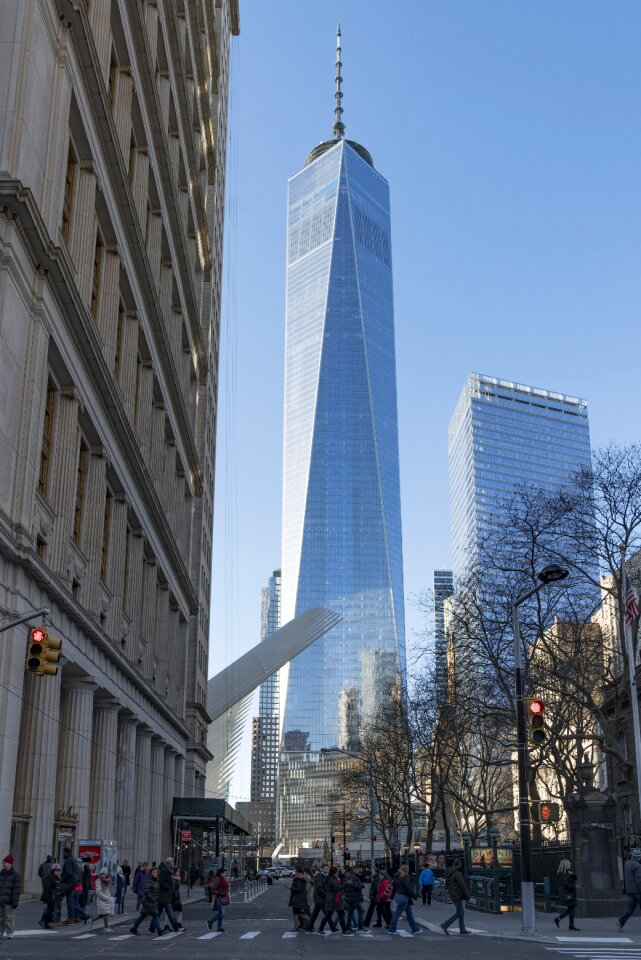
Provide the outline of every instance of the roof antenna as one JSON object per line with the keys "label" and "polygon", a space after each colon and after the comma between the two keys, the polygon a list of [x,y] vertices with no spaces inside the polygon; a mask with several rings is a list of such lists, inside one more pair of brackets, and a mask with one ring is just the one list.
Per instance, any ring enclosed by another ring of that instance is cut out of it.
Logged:
{"label": "roof antenna", "polygon": [[335,95],[334,93],[336,104],[334,110],[336,118],[332,130],[333,135],[335,140],[340,140],[344,137],[345,126],[342,120],[343,109],[342,106],[342,100],[343,94],[341,90],[342,79],[341,74],[341,69],[342,65],[341,58],[341,32],[339,23],[337,30],[336,67],[336,75],[335,80],[336,84]]}

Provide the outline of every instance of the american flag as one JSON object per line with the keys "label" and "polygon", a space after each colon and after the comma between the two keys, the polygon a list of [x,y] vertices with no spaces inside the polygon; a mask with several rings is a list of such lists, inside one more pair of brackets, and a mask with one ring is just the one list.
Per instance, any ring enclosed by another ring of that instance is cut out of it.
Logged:
{"label": "american flag", "polygon": [[627,589],[625,609],[625,620],[628,625],[632,626],[640,618],[641,612],[636,591],[634,587],[630,584]]}

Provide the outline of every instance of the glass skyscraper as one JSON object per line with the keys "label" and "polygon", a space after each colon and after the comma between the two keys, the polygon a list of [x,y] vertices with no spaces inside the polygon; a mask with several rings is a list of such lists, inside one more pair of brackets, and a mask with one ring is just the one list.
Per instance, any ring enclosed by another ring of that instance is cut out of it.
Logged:
{"label": "glass skyscraper", "polygon": [[[342,623],[291,662],[285,686],[282,747],[308,765],[321,750],[357,748],[359,723],[372,711],[386,686],[405,674],[405,643],[389,194],[388,182],[375,170],[370,154],[356,142],[342,139],[341,105],[337,95],[335,138],[312,149],[303,168],[289,179],[288,206],[283,515],[282,622],[311,607],[324,606],[342,614]],[[315,799],[292,787],[287,757],[280,759],[285,774],[280,799],[282,828],[291,845],[323,833],[310,825]],[[340,49],[336,93],[340,93]]]}
{"label": "glass skyscraper", "polygon": [[567,395],[471,372],[467,379],[449,427],[449,464],[453,562],[455,576],[463,574],[478,546],[480,538],[491,532],[493,522],[500,514],[504,503],[517,489],[528,486],[553,492],[571,483],[573,477],[582,466],[589,466],[591,457],[587,401]]}
{"label": "glass skyscraper", "polygon": [[434,612],[435,666],[436,693],[439,703],[444,704],[447,698],[447,660],[448,644],[446,630],[446,602],[452,595],[454,591],[453,574],[451,570],[435,570],[433,576]]}

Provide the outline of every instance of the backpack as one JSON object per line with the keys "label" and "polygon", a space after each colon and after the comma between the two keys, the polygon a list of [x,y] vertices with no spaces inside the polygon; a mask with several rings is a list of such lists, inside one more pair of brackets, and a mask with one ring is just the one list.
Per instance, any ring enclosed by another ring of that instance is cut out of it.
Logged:
{"label": "backpack", "polygon": [[385,878],[380,880],[377,891],[378,899],[382,902],[390,902],[392,898],[392,885],[389,879]]}

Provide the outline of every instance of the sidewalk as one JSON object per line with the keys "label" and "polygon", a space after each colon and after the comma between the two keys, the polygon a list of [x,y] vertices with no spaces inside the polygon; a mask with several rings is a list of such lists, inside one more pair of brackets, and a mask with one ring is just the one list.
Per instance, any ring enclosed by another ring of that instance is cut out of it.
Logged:
{"label": "sidewalk", "polygon": [[[555,913],[536,912],[536,934],[524,936],[521,932],[521,912],[509,912],[494,915],[466,907],[465,914],[466,926],[476,935],[554,943],[583,942],[592,940],[611,941],[622,945],[641,944],[641,912],[632,917],[625,926],[623,934],[617,931],[615,918],[575,918],[580,931],[575,933],[568,930],[568,919],[561,921],[561,928],[557,929],[554,923]],[[423,905],[419,899],[414,905],[413,910],[418,923],[435,933],[443,934],[440,925],[454,913],[453,905],[433,901],[429,907]],[[450,935],[458,936],[458,921],[449,928]],[[621,903],[621,914],[625,910],[623,897]]]}

